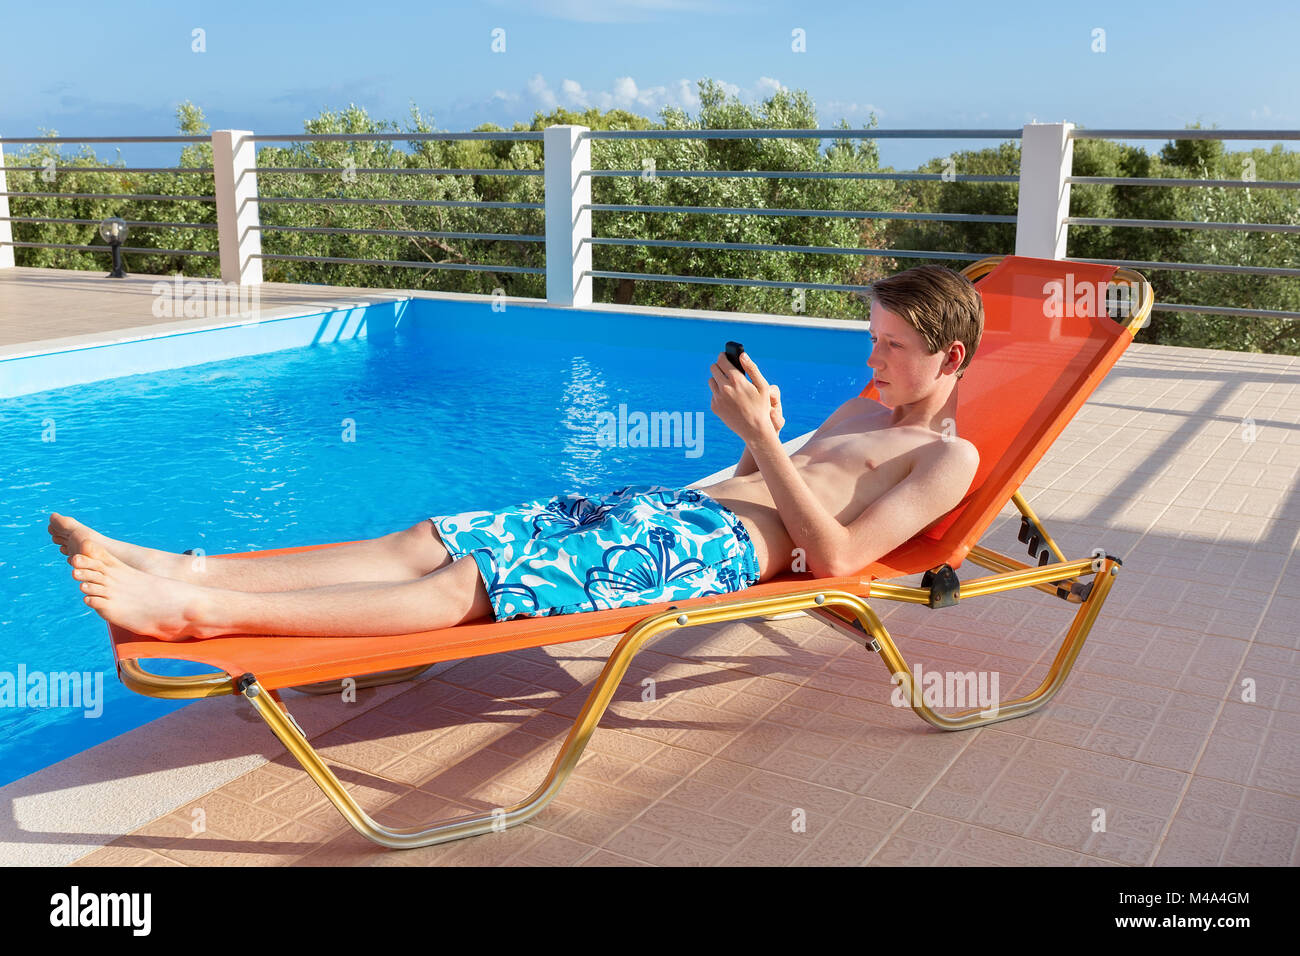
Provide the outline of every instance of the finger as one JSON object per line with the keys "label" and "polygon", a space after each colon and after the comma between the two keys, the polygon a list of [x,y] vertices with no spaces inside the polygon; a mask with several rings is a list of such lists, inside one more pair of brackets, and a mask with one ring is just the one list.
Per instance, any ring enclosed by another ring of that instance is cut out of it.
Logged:
{"label": "finger", "polygon": [[769,385],[756,365],[747,353],[742,353],[741,360],[751,379],[757,387],[762,388]]}

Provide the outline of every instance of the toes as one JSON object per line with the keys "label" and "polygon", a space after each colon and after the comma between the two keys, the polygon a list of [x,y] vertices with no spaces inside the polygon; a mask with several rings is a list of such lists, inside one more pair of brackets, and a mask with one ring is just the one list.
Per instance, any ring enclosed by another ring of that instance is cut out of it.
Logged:
{"label": "toes", "polygon": [[73,577],[78,580],[88,581],[100,584],[106,583],[106,576],[103,572],[90,568],[74,570]]}
{"label": "toes", "polygon": [[108,591],[104,585],[97,583],[86,582],[81,584],[81,589],[85,594],[103,597],[107,596]]}

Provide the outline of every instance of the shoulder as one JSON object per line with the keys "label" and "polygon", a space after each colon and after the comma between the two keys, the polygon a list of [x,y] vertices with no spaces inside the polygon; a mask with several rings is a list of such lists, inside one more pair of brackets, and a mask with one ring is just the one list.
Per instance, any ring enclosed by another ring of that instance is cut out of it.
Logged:
{"label": "shoulder", "polygon": [[968,440],[954,436],[950,438],[936,440],[920,447],[913,462],[912,473],[920,472],[926,474],[934,485],[959,498],[968,491],[978,469],[980,460],[978,449]]}

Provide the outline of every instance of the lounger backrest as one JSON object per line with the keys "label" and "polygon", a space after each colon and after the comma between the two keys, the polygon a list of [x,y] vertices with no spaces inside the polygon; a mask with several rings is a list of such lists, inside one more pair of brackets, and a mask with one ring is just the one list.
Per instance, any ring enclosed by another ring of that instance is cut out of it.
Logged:
{"label": "lounger backrest", "polygon": [[[1126,327],[1105,314],[1105,290],[1116,270],[1114,266],[1008,256],[991,272],[975,283],[984,301],[985,325],[981,342],[958,387],[958,435],[973,442],[980,452],[980,465],[969,492],[958,506],[920,533],[958,561],[964,558],[1133,339]],[[861,394],[879,398],[870,384]]]}

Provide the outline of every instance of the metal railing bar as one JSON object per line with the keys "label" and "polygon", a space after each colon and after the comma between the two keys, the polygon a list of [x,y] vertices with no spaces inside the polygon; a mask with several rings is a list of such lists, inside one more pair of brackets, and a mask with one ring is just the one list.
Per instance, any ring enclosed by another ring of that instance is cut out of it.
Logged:
{"label": "metal railing bar", "polygon": [[[751,170],[741,171],[719,170],[653,170],[653,176],[648,176],[649,170],[591,170],[587,173],[594,177],[608,177],[737,178],[792,179],[851,179],[905,181],[940,181],[946,179],[943,173],[888,173],[832,171],[761,171]],[[947,177],[947,181],[990,183],[1019,183],[1019,177],[1014,175],[957,174]]]}
{"label": "metal railing bar", "polygon": [[360,174],[398,174],[449,175],[462,174],[467,175],[544,176],[544,170],[522,169],[420,168],[383,168],[341,167],[337,168],[317,167],[258,167],[257,173],[330,174],[355,173]]}
{"label": "metal railing bar", "polygon": [[1300,189],[1300,181],[1248,181],[1239,179],[1223,180],[1162,178],[1069,176],[1065,181],[1069,184],[1098,185],[1195,187],[1290,189]]}
{"label": "metal railing bar", "polygon": [[[87,245],[29,242],[6,242],[0,241],[0,245],[7,245],[19,248],[51,248],[102,252],[111,253],[111,247],[106,245]],[[190,255],[204,257],[218,257],[220,253],[213,251],[158,249],[143,247],[132,247],[124,246],[120,248],[123,253],[169,255]]]}
{"label": "metal railing bar", "polygon": [[[61,174],[69,172],[100,173],[192,173],[211,174],[215,171],[211,168],[171,167],[86,167],[69,164],[65,165],[55,164],[54,172]],[[28,171],[39,172],[48,168],[44,166],[0,166],[0,170],[7,171]]]}
{"label": "metal railing bar", "polygon": [[1114,226],[1144,228],[1173,228],[1195,230],[1228,230],[1285,233],[1300,233],[1300,225],[1279,224],[1242,223],[1120,219],[1068,217],[1062,221],[1068,225],[1105,226]]}
{"label": "metal railing bar", "polygon": [[192,201],[215,202],[215,197],[211,196],[134,194],[116,194],[72,192],[24,192],[0,191],[0,196],[4,196],[24,198],[107,199],[125,199],[147,201]]}
{"label": "metal railing bar", "polygon": [[[876,255],[903,255],[903,251],[874,248],[863,248],[774,244],[732,243],[725,242],[670,240],[645,240],[630,238],[610,238],[594,237],[589,241],[594,245],[609,245],[669,248],[710,249],[729,251],[789,252],[819,254]],[[986,257],[970,254],[951,254],[955,257],[976,260]]]}
{"label": "metal railing bar", "polygon": [[526,141],[543,140],[544,135],[542,131],[480,131],[463,133],[445,132],[420,133],[412,132],[333,134],[252,134],[249,138],[257,142],[354,142],[377,141],[415,141],[488,140]]}
{"label": "metal railing bar", "polygon": [[71,144],[88,143],[154,143],[211,142],[211,135],[184,135],[158,136],[118,136],[78,137],[58,136],[52,137],[40,136],[28,138],[18,137],[0,137],[0,144],[44,143],[67,143]]}
{"label": "metal railing bar", "polygon": [[1300,319],[1300,312],[1292,311],[1251,309],[1235,307],[1188,305],[1169,303],[1156,303],[1152,307],[1153,311],[1168,312],[1181,311],[1206,314],[1219,314],[1231,316],[1289,319]]}
{"label": "metal railing bar", "polygon": [[411,261],[364,259],[276,254],[263,253],[250,257],[269,260],[320,262],[344,264],[361,264],[394,266],[433,269],[449,269],[469,271],[489,271],[509,273],[536,274],[545,274],[545,268],[486,264],[435,263]]}
{"label": "metal railing bar", "polygon": [[[0,221],[54,224],[74,224],[99,225],[102,220],[38,217],[14,217],[0,217]],[[155,227],[217,229],[217,223],[182,223],[126,220],[128,227]]]}
{"label": "metal railing bar", "polygon": [[384,199],[330,197],[305,198],[301,197],[270,197],[262,196],[255,200],[259,203],[317,203],[329,205],[349,204],[448,207],[513,208],[544,210],[544,203],[525,203],[498,201],[428,200]]}
{"label": "metal railing bar", "polygon": [[339,227],[322,227],[282,226],[261,224],[249,228],[261,231],[294,232],[328,234],[384,235],[399,237],[474,239],[533,242],[545,242],[545,236],[537,235],[527,235],[457,232],[442,232],[410,230],[362,229]]}
{"label": "metal railing bar", "polygon": [[845,218],[856,219],[908,219],[929,221],[990,222],[1015,223],[1017,217],[1009,215],[981,214],[904,213],[853,210],[762,209],[750,207],[675,206],[661,206],[642,204],[589,204],[582,207],[597,212],[611,211],[698,214],[745,215],[786,217]]}
{"label": "metal railing bar", "polygon": [[1253,275],[1282,277],[1300,277],[1300,269],[1187,263],[1178,263],[1147,261],[1100,259],[1090,259],[1071,257],[1066,257],[1065,261],[1083,262],[1106,265],[1127,266],[1140,269],[1157,269],[1212,273]]}
{"label": "metal railing bar", "polygon": [[[658,281],[773,288],[802,288],[816,290],[857,292],[870,290],[871,286],[866,285],[747,279],[719,277],[687,276],[594,270],[585,270],[582,274],[596,278],[641,279]],[[909,257],[961,259],[978,259],[987,257],[964,254],[929,254],[910,252]],[[891,255],[904,253],[891,250]]]}
{"label": "metal railing bar", "polygon": [[590,130],[581,134],[588,139],[758,139],[817,139],[821,140],[934,138],[951,139],[1021,139],[1023,134],[1022,129],[955,130],[945,129],[816,129],[750,129],[720,130],[716,129]]}
{"label": "metal railing bar", "polygon": [[797,288],[824,291],[842,291],[853,292],[868,291],[870,286],[838,284],[797,282],[693,276],[680,276],[655,274],[599,271],[594,270],[583,273],[594,278],[642,279],[652,281],[680,282],[696,284],[730,285],[784,289]]}
{"label": "metal railing bar", "polygon": [[1072,137],[1078,139],[1162,139],[1185,140],[1287,140],[1300,139],[1300,130],[1189,129],[1177,130],[1160,130],[1144,129],[1134,130],[1112,129],[1084,129],[1076,128],[1069,133]]}

